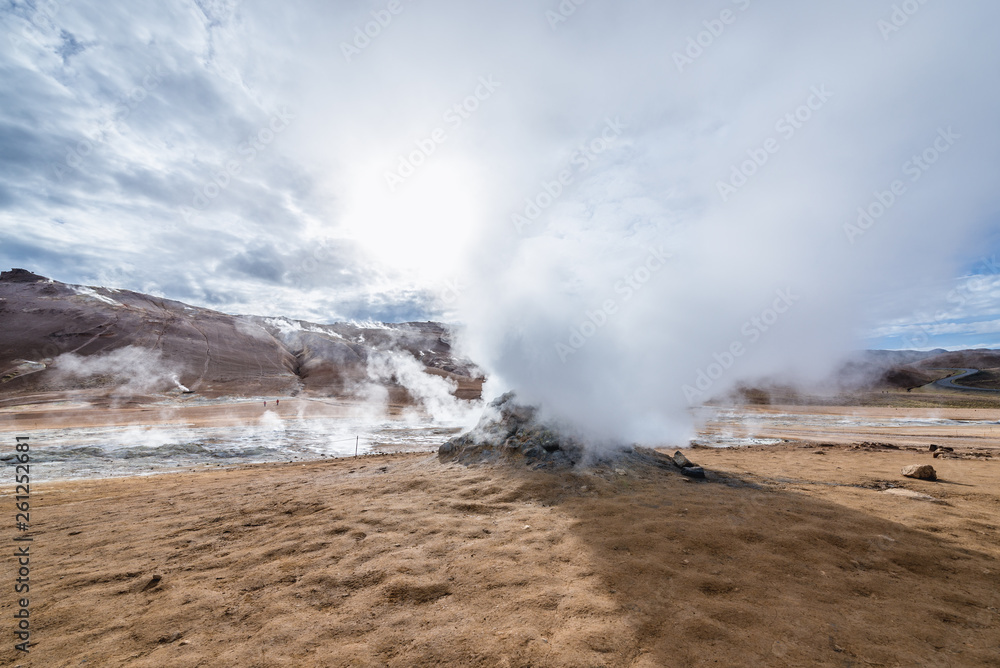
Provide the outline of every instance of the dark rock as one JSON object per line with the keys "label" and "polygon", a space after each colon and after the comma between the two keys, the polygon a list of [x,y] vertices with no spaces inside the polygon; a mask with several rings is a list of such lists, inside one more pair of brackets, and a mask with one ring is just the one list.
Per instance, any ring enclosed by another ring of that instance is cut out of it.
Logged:
{"label": "dark rock", "polygon": [[522,451],[523,455],[527,458],[532,459],[540,458],[545,456],[546,452],[545,450],[536,446],[532,446]]}
{"label": "dark rock", "polygon": [[853,445],[852,449],[877,450],[900,450],[899,446],[890,443],[872,442],[861,442],[863,443]]}
{"label": "dark rock", "polygon": [[31,283],[48,280],[47,278],[33,273],[24,269],[18,268],[14,268],[9,271],[0,272],[0,282],[21,283]]}
{"label": "dark rock", "polygon": [[691,478],[702,479],[706,478],[704,468],[697,466],[690,466],[686,467],[681,467],[681,474]]}
{"label": "dark rock", "polygon": [[441,459],[453,459],[463,463],[474,463],[503,460],[520,461],[526,464],[559,467],[570,467],[581,461],[583,454],[582,444],[550,427],[537,422],[537,408],[517,403],[514,393],[507,393],[489,404],[476,427],[468,433],[449,440],[440,447],[438,453]]}
{"label": "dark rock", "polygon": [[[676,473],[680,467],[670,456],[645,448],[624,446],[591,450],[585,454],[583,443],[572,435],[539,421],[537,408],[519,404],[512,392],[490,401],[476,427],[469,432],[451,439],[438,448],[439,460],[471,465],[502,463],[524,466],[536,470],[563,470],[579,466],[585,462],[589,466],[613,466],[624,470],[656,468]],[[685,458],[685,475],[697,478],[705,478],[705,472]]]}
{"label": "dark rock", "polygon": [[949,448],[940,448],[932,454],[934,458],[951,459],[962,459],[961,455],[955,454],[953,450]]}
{"label": "dark rock", "polygon": [[146,584],[142,587],[141,591],[146,591],[154,588],[158,586],[161,582],[162,576],[158,574],[154,574]]}
{"label": "dark rock", "polygon": [[930,444],[928,450],[931,452],[937,451],[938,447],[936,444]]}
{"label": "dark rock", "polygon": [[676,451],[673,456],[673,459],[677,466],[684,468],[693,467],[696,465],[688,459],[684,454],[679,451]]}

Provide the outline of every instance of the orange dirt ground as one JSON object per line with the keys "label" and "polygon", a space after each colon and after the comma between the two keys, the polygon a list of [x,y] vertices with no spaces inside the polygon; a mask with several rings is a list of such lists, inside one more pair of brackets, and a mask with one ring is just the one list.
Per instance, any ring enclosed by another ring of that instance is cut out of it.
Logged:
{"label": "orange dirt ground", "polygon": [[[1000,460],[932,459],[930,453],[903,450],[875,452],[789,443],[781,446],[689,451],[689,456],[712,472],[707,482],[688,481],[677,473],[639,466],[560,473],[445,465],[426,453],[119,479],[37,483],[32,487],[31,654],[13,650],[13,559],[7,557],[0,608],[3,665],[44,666],[596,666],[1000,666]],[[934,463],[942,480],[932,483],[901,478],[900,467],[912,463]],[[888,482],[933,497],[928,501],[880,491]],[[13,515],[10,483],[4,480],[2,505]],[[14,530],[5,528],[0,539],[13,546]]]}

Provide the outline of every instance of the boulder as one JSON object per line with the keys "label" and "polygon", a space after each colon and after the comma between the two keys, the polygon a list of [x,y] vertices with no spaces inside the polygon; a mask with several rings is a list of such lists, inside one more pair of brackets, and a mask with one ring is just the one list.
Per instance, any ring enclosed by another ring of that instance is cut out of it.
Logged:
{"label": "boulder", "polygon": [[690,478],[703,479],[706,477],[704,469],[700,466],[690,466],[681,468],[681,474]]}
{"label": "boulder", "polygon": [[676,451],[673,456],[673,460],[678,467],[683,468],[693,467],[696,465],[688,459],[682,452]]}
{"label": "boulder", "polygon": [[923,465],[910,465],[902,468],[901,472],[903,476],[923,480],[928,480],[932,481],[937,479],[936,472],[933,466],[925,464]]}

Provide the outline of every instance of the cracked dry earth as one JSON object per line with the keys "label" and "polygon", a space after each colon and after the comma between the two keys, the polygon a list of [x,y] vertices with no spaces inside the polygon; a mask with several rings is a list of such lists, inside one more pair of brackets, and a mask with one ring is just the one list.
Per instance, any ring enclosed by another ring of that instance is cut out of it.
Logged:
{"label": "cracked dry earth", "polygon": [[[813,452],[793,447],[725,452],[692,451],[692,457],[716,473],[714,482],[688,481],[674,472],[642,467],[549,473],[501,467],[465,468],[421,453],[139,478],[52,483],[33,489],[32,640],[31,656],[16,655],[9,641],[0,650],[3,665],[46,666],[643,666],[996,666],[1000,655],[1000,567],[996,525],[1000,462],[950,461],[942,464],[944,479],[961,480],[941,503],[923,502],[853,486],[771,484],[765,475],[776,469],[838,482],[892,476],[912,453]],[[10,619],[14,601],[3,596],[0,617]]]}

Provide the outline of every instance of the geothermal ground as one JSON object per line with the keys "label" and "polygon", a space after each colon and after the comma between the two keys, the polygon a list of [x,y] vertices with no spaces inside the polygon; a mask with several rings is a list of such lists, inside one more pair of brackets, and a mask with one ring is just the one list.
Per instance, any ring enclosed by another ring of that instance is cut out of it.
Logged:
{"label": "geothermal ground", "polygon": [[[173,450],[156,459],[157,470],[183,462],[168,475],[69,480],[32,468],[31,656],[17,655],[9,641],[0,650],[4,665],[45,666],[736,666],[995,666],[1000,655],[1000,455],[994,435],[1000,410],[767,407],[711,410],[697,442],[730,447],[695,447],[684,452],[708,472],[703,482],[639,461],[549,472],[508,465],[472,467],[443,462],[432,451],[448,434],[430,435],[431,427],[383,420],[381,429],[413,429],[410,453],[322,459],[323,425],[352,420],[350,406],[327,404],[324,410],[284,400],[271,421],[272,436],[294,434],[300,451],[279,463],[249,464],[240,458],[190,463]],[[68,403],[7,410],[0,416],[3,438],[30,435],[34,454],[65,446],[46,442],[60,430],[162,429],[167,431],[236,428],[259,420],[266,407],[249,401],[172,407],[140,406],[94,409]],[[940,478],[935,482],[903,478],[899,470],[909,464],[932,464]],[[6,462],[2,503],[13,509],[10,462]],[[12,620],[14,597],[4,596],[0,618]],[[953,448],[935,459],[929,443]],[[2,540],[14,545],[9,523]]]}

